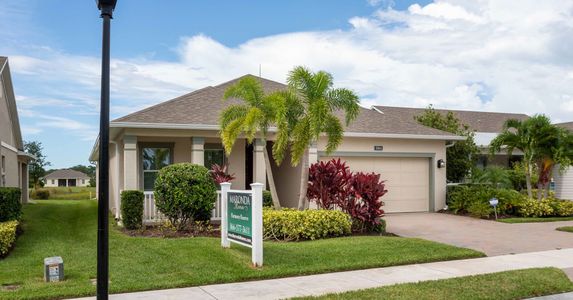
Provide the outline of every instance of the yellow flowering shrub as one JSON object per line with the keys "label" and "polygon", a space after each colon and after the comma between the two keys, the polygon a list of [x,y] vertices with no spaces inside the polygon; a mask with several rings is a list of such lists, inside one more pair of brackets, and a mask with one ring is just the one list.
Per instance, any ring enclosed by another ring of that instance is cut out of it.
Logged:
{"label": "yellow flowering shrub", "polygon": [[341,236],[350,234],[352,222],[350,216],[344,212],[332,210],[307,210],[301,211],[293,209],[283,209],[281,210],[263,209],[263,235],[264,239],[270,239],[286,241],[312,240],[330,237]]}
{"label": "yellow flowering shrub", "polygon": [[0,223],[0,257],[6,255],[14,243],[16,239],[16,234],[18,223],[17,221],[9,221]]}

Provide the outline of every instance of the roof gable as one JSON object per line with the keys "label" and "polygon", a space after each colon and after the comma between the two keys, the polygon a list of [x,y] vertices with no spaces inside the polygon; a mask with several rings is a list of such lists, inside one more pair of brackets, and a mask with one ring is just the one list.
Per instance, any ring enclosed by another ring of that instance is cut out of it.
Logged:
{"label": "roof gable", "polygon": [[13,140],[10,141],[18,150],[23,151],[23,142],[20,127],[14,92],[11,77],[9,63],[7,57],[0,56],[0,89],[0,100],[3,100],[4,104],[6,107],[11,126],[11,132]]}

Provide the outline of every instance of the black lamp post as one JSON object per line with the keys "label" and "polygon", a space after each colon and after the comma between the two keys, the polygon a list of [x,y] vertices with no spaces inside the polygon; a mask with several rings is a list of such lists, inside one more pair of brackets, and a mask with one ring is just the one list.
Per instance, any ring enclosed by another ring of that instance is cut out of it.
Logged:
{"label": "black lamp post", "polygon": [[100,11],[103,22],[102,57],[101,91],[99,145],[99,160],[98,165],[99,169],[98,180],[98,224],[97,247],[97,300],[108,299],[108,280],[109,270],[108,266],[109,258],[108,235],[109,190],[109,104],[110,82],[110,22],[117,0],[96,0],[97,6]]}

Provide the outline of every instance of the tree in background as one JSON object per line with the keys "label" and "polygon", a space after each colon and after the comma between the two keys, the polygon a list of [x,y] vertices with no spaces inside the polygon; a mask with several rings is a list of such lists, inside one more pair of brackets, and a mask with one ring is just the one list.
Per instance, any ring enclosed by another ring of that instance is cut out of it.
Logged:
{"label": "tree in background", "polygon": [[465,124],[463,124],[451,111],[444,115],[437,111],[430,105],[423,114],[413,117],[417,122],[423,125],[462,136],[467,138],[463,141],[457,141],[453,146],[446,149],[447,171],[447,180],[450,182],[459,182],[463,181],[476,164],[477,156],[479,149],[475,143],[474,138],[474,132]]}
{"label": "tree in background", "polygon": [[90,178],[89,182],[91,187],[95,187],[96,166],[92,165],[87,166],[79,164],[70,168],[70,169],[78,171],[83,173],[89,176]]}
{"label": "tree in background", "polygon": [[282,160],[284,154],[290,147],[291,157],[291,164],[295,166],[302,162],[298,208],[303,210],[308,202],[307,191],[309,179],[309,147],[318,141],[320,135],[325,134],[327,139],[326,152],[330,153],[335,150],[342,141],[344,129],[338,115],[342,115],[347,126],[359,115],[359,98],[353,91],[343,88],[334,88],[332,75],[324,71],[312,72],[307,68],[299,66],[290,71],[287,79],[289,91],[282,94],[282,106],[277,110],[275,120],[278,129],[277,138],[273,147],[273,155],[279,164]]}
{"label": "tree in background", "polygon": [[46,160],[46,157],[43,153],[43,147],[41,142],[33,141],[24,142],[24,150],[35,157],[35,159],[31,160],[28,166],[29,170],[29,177],[30,185],[35,189],[36,189],[44,185],[42,179],[46,173],[45,167],[52,164]]}

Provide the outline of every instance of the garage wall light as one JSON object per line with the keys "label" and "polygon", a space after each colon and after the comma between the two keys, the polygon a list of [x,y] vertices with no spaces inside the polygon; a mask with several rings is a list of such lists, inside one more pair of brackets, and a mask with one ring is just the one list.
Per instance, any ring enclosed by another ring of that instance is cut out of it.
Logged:
{"label": "garage wall light", "polygon": [[444,168],[446,166],[446,162],[442,159],[439,159],[437,162],[437,167],[440,168]]}

